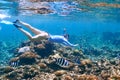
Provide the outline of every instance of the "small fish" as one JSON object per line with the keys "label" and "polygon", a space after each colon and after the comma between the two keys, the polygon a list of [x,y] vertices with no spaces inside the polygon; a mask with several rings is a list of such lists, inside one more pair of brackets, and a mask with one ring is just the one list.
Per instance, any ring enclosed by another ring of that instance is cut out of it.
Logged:
{"label": "small fish", "polygon": [[11,62],[8,64],[12,67],[16,67],[19,66],[19,60]]}
{"label": "small fish", "polygon": [[68,67],[69,65],[69,61],[65,60],[67,59],[61,58],[55,58],[55,63],[61,67]]}
{"label": "small fish", "polygon": [[74,63],[75,64],[79,64],[77,65],[81,64],[80,59],[80,57],[76,56],[74,58],[72,55],[70,61]]}
{"label": "small fish", "polygon": [[73,62],[77,64],[81,64],[80,59],[79,57],[75,57],[73,61]]}

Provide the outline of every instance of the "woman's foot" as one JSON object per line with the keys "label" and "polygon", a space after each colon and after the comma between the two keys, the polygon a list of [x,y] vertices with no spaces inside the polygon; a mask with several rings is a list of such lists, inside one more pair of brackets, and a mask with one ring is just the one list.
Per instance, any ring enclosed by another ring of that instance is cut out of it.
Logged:
{"label": "woman's foot", "polygon": [[16,23],[19,22],[18,18],[17,20],[12,23]]}
{"label": "woman's foot", "polygon": [[14,24],[13,25],[17,28],[22,28],[20,25]]}

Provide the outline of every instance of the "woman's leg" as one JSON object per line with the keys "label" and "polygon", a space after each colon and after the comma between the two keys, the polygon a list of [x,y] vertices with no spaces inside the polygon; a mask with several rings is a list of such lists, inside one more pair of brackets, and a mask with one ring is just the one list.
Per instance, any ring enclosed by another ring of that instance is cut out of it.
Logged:
{"label": "woman's leg", "polygon": [[21,28],[17,28],[22,32],[31,40],[33,39],[32,35],[28,32]]}
{"label": "woman's leg", "polygon": [[48,32],[42,31],[40,30],[31,26],[31,25],[21,21],[18,21],[18,22],[26,27],[31,30],[34,34],[38,35],[39,34],[46,33]]}

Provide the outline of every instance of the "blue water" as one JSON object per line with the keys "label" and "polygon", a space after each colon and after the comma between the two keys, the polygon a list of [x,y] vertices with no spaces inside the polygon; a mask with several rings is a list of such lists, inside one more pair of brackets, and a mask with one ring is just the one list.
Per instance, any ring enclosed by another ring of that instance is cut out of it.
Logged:
{"label": "blue water", "polygon": [[[24,10],[23,12],[18,10],[18,2],[7,0],[1,0],[0,3],[0,49],[1,47],[0,51],[1,63],[3,63],[5,62],[1,60],[7,60],[7,58],[12,57],[14,54],[8,50],[10,49],[18,47],[20,43],[28,39],[27,38],[27,37],[15,28],[11,23],[17,19],[19,19],[26,22],[39,29],[46,31],[51,34],[55,34],[62,35],[63,33],[63,29],[66,28],[68,33],[72,36],[74,36],[70,38],[70,40],[72,43],[76,43],[80,42],[80,36],[85,35],[89,36],[90,38],[97,37],[97,35],[101,34],[104,32],[120,32],[120,12],[120,8],[115,8],[103,7],[93,8],[86,6],[79,5],[71,3],[67,3],[69,5],[75,6],[84,10],[71,9],[73,10],[64,11],[68,14],[63,15],[62,13],[61,6],[66,3],[50,3],[50,5],[52,5],[54,10],[56,10],[57,11],[53,14],[42,15],[40,14],[34,14],[26,13]],[[100,42],[99,39],[94,39],[99,41],[91,41],[91,43],[96,42]],[[120,2],[116,2],[116,3],[120,3]],[[76,36],[77,38],[73,37]],[[82,46],[82,43],[78,43],[81,44]],[[106,1],[107,2],[109,3],[110,2]],[[95,45],[98,46],[98,45],[99,44]],[[117,47],[118,49],[120,48],[118,47]],[[112,1],[111,3],[113,3]],[[93,35],[95,36],[92,36]]]}

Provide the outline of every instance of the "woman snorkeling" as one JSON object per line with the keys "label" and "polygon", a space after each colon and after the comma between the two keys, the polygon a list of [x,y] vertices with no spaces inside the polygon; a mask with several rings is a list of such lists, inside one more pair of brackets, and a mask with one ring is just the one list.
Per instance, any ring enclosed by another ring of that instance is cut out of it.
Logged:
{"label": "woman snorkeling", "polygon": [[[44,31],[38,29],[34,27],[29,24],[26,23],[19,20],[15,20],[17,21],[13,22],[14,24],[13,25],[19,30],[25,34],[31,41],[35,41],[38,42],[42,40],[46,39],[51,42],[54,42],[62,44],[66,46],[74,47],[79,45],[78,44],[74,44],[76,45],[70,43],[67,39],[66,36],[65,38],[63,34],[63,36],[61,35],[52,35]],[[30,33],[23,29],[21,25],[22,25],[31,30],[35,35],[36,36],[32,36]]]}

